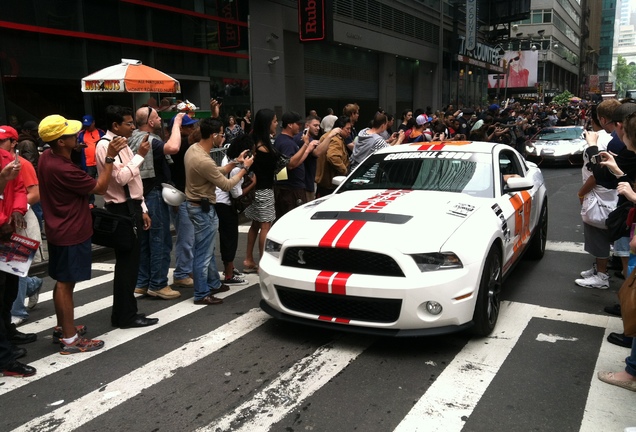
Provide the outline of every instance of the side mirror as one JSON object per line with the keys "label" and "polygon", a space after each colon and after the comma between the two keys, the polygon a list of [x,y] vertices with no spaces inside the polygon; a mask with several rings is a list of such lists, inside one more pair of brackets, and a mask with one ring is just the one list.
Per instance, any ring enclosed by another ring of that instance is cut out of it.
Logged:
{"label": "side mirror", "polygon": [[510,177],[504,186],[504,193],[508,193],[532,189],[534,186],[534,182],[532,178],[524,177]]}

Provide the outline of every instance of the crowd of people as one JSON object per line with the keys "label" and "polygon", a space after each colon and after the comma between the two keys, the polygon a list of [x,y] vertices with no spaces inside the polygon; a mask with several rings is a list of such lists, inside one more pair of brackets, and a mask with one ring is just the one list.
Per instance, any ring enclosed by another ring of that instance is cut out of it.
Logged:
{"label": "crowd of people", "polygon": [[[115,105],[106,108],[106,130],[97,129],[92,115],[86,115],[80,122],[52,114],[38,123],[25,121],[20,134],[9,126],[0,126],[0,184],[4,189],[0,217],[0,235],[22,230],[34,239],[43,231],[49,247],[49,275],[56,281],[53,297],[58,322],[52,333],[63,355],[99,350],[105,342],[85,337],[87,327],[74,322],[73,289],[76,283],[90,278],[92,222],[91,213],[95,195],[103,195],[106,210],[114,214],[133,216],[136,233],[133,248],[115,248],[115,269],[111,323],[116,328],[152,326],[159,321],[138,311],[135,293],[165,300],[180,298],[180,288],[193,288],[195,304],[216,306],[224,301],[215,295],[230,290],[230,286],[247,284],[243,273],[257,273],[269,229],[282,215],[314,199],[326,196],[334,192],[333,178],[346,175],[371,154],[384,147],[409,143],[443,141],[483,141],[507,144],[523,152],[527,141],[544,126],[581,124],[592,131],[586,135],[590,144],[585,160],[601,149],[602,163],[584,166],[584,184],[578,194],[581,201],[592,190],[636,201],[631,185],[636,176],[632,143],[636,143],[636,104],[607,101],[598,106],[518,104],[458,108],[403,110],[399,119],[379,109],[361,121],[360,107],[355,103],[346,104],[338,117],[331,108],[322,119],[312,110],[305,118],[293,111],[282,113],[280,120],[272,109],[260,109],[253,118],[250,111],[221,120],[219,102],[210,101],[211,118],[199,119],[184,112],[173,117],[166,129],[158,111],[149,105],[135,110]],[[17,328],[29,307],[35,306],[42,279],[22,278],[0,272],[2,326],[0,330],[0,369],[5,375],[30,376],[36,369],[17,361],[27,353],[17,345],[35,341],[37,335],[20,333]],[[609,287],[607,270],[611,243],[601,228],[585,224],[586,250],[596,258],[594,267],[581,273],[577,285],[602,289]],[[612,333],[610,341],[633,349],[625,372],[599,374],[599,379],[636,391],[636,341],[623,335]],[[242,271],[235,267],[239,218],[233,202],[249,193],[253,197],[243,214],[250,222]],[[614,243],[613,253],[622,259],[625,278],[631,240],[627,238]],[[184,196],[183,202],[171,203],[164,200],[164,188],[175,188]],[[225,148],[225,156],[218,166],[209,155],[214,148]],[[173,246],[176,256],[173,285],[167,282]],[[217,270],[215,248],[218,231],[223,272]],[[16,148],[23,157],[14,162]],[[606,310],[620,314],[615,305]],[[173,243],[172,226],[177,234]]]}

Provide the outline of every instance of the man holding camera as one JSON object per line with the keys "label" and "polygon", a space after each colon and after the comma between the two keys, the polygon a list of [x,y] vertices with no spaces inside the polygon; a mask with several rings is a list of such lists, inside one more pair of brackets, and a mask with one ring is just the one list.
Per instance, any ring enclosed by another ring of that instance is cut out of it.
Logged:
{"label": "man holding camera", "polygon": [[[200,122],[201,141],[190,146],[184,157],[186,181],[185,193],[187,198],[186,205],[189,217],[194,227],[193,270],[194,288],[194,303],[200,305],[213,305],[220,304],[224,301],[213,294],[229,291],[229,287],[222,283],[216,265],[214,252],[216,243],[215,239],[218,228],[218,217],[215,210],[216,198],[216,187],[229,192],[248,172],[253,162],[253,156],[246,157],[247,149],[237,159],[220,168],[216,164],[209,154],[212,148],[220,147],[224,140],[224,127],[223,122],[215,118],[206,118]],[[226,177],[238,164],[243,164],[242,170],[230,178]]]}

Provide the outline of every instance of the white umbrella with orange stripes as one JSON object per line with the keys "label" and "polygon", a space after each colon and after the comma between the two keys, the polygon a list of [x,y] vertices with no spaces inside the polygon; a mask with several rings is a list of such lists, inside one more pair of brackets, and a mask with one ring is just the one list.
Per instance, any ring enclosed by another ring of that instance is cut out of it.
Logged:
{"label": "white umbrella with orange stripes", "polygon": [[81,92],[118,92],[141,93],[149,92],[170,93],[181,93],[179,81],[164,73],[154,68],[142,64],[142,61],[131,59],[122,59],[122,63],[105,68],[83,78]]}

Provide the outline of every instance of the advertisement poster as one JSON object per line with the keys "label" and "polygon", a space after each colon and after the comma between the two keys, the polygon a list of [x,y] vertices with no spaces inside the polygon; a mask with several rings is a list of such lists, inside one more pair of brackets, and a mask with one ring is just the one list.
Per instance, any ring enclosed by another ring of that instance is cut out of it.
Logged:
{"label": "advertisement poster", "polygon": [[500,66],[505,67],[504,73],[500,74],[490,74],[488,78],[488,88],[522,88],[533,87],[537,84],[538,66],[538,51],[526,50],[524,51],[506,51],[500,61]]}
{"label": "advertisement poster", "polygon": [[17,234],[14,232],[8,240],[0,240],[0,271],[2,271],[23,277],[28,275],[28,271],[39,248],[40,242]]}

